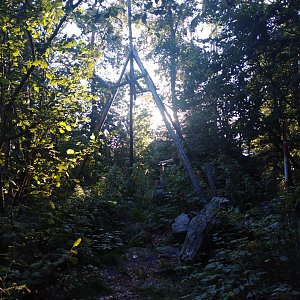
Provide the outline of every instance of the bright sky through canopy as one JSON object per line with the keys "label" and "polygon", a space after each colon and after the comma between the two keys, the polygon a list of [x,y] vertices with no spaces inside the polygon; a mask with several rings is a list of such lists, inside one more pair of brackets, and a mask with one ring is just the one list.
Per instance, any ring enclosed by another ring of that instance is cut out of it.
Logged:
{"label": "bright sky through canopy", "polygon": [[[148,60],[144,57],[143,53],[139,53],[139,55],[142,60],[144,65],[158,89],[158,94],[163,94],[163,91],[159,89],[169,88],[168,86],[168,82],[162,78],[158,78],[157,74],[158,65],[153,62]],[[151,110],[153,116],[152,119],[152,124],[153,130],[160,126],[164,124],[160,113],[153,100],[147,103],[148,108],[147,109]],[[189,34],[188,39],[193,39],[194,37],[201,38],[207,38],[211,31],[211,27],[203,25],[197,30],[193,34]],[[105,74],[102,79],[113,81],[117,81],[119,75],[114,66],[109,66],[105,68]],[[80,36],[81,32],[80,28],[74,23],[68,23],[63,32],[68,35],[73,35]],[[133,46],[137,39],[141,34],[141,29],[139,28],[133,23],[132,25],[133,41]],[[125,26],[124,39],[124,43],[129,43],[128,38],[127,26]],[[143,97],[137,97],[138,104],[142,103],[139,101],[143,101]],[[102,72],[101,68],[98,71],[101,77],[102,76]],[[135,70],[139,70],[138,66],[135,63]],[[128,53],[124,53],[124,62],[126,58],[127,54]],[[168,109],[170,114],[172,110]],[[109,3],[114,1],[108,1]]]}

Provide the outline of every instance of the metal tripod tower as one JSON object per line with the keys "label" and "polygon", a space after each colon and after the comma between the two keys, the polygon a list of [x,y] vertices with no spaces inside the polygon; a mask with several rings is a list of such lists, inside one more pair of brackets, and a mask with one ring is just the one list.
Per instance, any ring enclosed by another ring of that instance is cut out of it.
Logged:
{"label": "metal tripod tower", "polygon": [[[118,80],[113,90],[112,96],[106,103],[100,118],[95,127],[95,131],[101,131],[110,108],[116,97],[120,86],[123,86],[122,79],[129,63],[130,65],[130,78],[129,82],[130,88],[130,162],[130,170],[132,171],[134,161],[133,148],[134,141],[133,134],[133,107],[136,97],[136,87],[137,81],[143,78],[148,87],[148,88],[152,95],[153,99],[161,114],[167,129],[171,137],[174,142],[181,159],[190,179],[194,189],[199,199],[203,202],[205,200],[196,176],[192,167],[186,155],[182,145],[182,142],[177,133],[173,122],[165,107],[163,102],[157,92],[155,85],[150,77],[133,45],[132,26],[131,0],[127,0],[128,14],[128,20],[129,44],[130,50]],[[81,173],[88,159],[88,155],[86,155],[80,165],[75,175],[75,179],[79,179]],[[135,61],[141,72],[141,76],[135,76],[134,63]]]}

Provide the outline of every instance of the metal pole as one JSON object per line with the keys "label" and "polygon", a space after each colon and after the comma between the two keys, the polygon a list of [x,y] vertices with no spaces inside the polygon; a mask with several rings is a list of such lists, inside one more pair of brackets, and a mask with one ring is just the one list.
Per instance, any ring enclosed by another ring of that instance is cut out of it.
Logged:
{"label": "metal pole", "polygon": [[[101,131],[106,118],[110,108],[116,97],[118,93],[120,85],[130,58],[130,55],[128,55],[122,70],[119,78],[116,84],[116,87],[111,98],[107,101],[104,107],[103,111],[99,120],[95,127],[95,132],[100,131]],[[74,179],[79,179],[84,168],[88,160],[89,156],[88,152],[84,157],[75,173]],[[72,187],[76,186],[72,183]]]}
{"label": "metal pole", "polygon": [[107,116],[108,112],[118,93],[121,82],[127,67],[128,63],[130,59],[130,55],[128,55],[118,80],[115,86],[116,86],[113,95],[110,100],[106,103],[100,118],[95,128],[95,131],[101,131],[103,125]]}
{"label": "metal pole", "polygon": [[131,0],[127,0],[128,14],[128,21],[129,39],[130,53],[129,51],[130,59],[130,99],[129,120],[130,142],[129,156],[130,170],[130,174],[131,176],[133,171],[134,157],[134,146],[133,119],[133,109],[135,97],[135,93],[134,74],[134,61],[132,51],[133,47],[132,28],[132,24],[131,17],[132,19],[131,10]]}
{"label": "metal pole", "polygon": [[128,14],[128,23],[129,37],[129,41],[130,51],[131,53],[133,49],[132,32],[132,24],[131,17],[132,19],[131,6],[131,0],[127,0]]}
{"label": "metal pole", "polygon": [[133,56],[141,71],[145,78],[148,87],[151,92],[155,102],[160,111],[161,114],[168,131],[176,146],[185,168],[189,176],[195,191],[199,199],[203,202],[205,202],[205,198],[202,191],[195,174],[189,161],[184,151],[180,140],[169,122],[167,117],[165,113],[165,108],[161,99],[159,95],[157,94],[155,85],[152,80],[148,73],[144,67],[143,64],[134,48],[132,49]]}

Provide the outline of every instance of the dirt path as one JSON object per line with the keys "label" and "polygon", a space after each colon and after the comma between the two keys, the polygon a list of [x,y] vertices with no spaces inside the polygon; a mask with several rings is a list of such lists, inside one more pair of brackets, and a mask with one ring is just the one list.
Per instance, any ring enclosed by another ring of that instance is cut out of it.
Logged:
{"label": "dirt path", "polygon": [[151,242],[143,247],[133,247],[127,248],[114,265],[108,265],[102,268],[100,272],[101,279],[112,289],[111,293],[96,298],[94,299],[101,300],[113,299],[120,300],[153,299],[179,299],[179,276],[175,270],[180,265],[179,257],[179,248],[172,246],[166,246],[167,237],[159,234],[151,236]]}

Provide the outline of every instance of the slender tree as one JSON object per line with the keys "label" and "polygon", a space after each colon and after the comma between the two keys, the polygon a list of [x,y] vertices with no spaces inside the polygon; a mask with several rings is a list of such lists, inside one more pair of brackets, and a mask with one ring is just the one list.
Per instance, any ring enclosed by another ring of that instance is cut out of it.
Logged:
{"label": "slender tree", "polygon": [[[230,3],[225,1],[217,2],[205,1],[202,17],[204,21],[218,26],[220,32],[211,40],[205,40],[191,43],[183,53],[182,59],[185,63],[183,96],[186,101],[181,103],[186,106],[193,118],[193,123],[189,126],[195,126],[195,116],[206,114],[214,117],[214,121],[207,119],[205,126],[209,132],[215,131],[218,142],[214,151],[222,149],[231,156],[242,161],[247,157],[268,157],[267,165],[274,165],[273,158],[284,154],[283,142],[289,141],[290,152],[285,151],[285,155],[294,168],[299,169],[299,141],[297,132],[299,127],[299,104],[297,107],[299,96],[298,74],[299,46],[299,18],[296,1],[287,1],[283,6],[281,1],[266,2],[254,1],[250,3],[238,2]],[[216,46],[214,51],[208,46],[212,43]],[[207,140],[205,134],[201,140]],[[291,175],[289,179],[291,185]]]}

